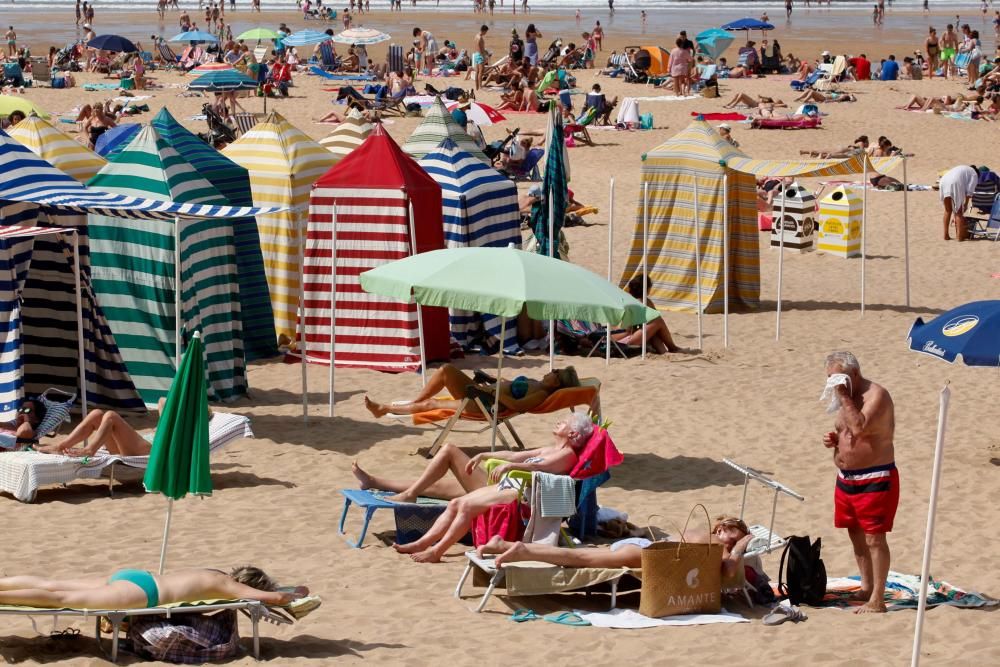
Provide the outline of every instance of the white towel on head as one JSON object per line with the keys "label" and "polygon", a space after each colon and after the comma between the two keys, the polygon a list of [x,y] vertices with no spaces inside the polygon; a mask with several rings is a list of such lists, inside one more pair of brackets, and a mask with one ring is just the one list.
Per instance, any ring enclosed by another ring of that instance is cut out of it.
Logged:
{"label": "white towel on head", "polygon": [[832,413],[840,409],[840,396],[836,393],[835,388],[841,385],[846,385],[849,394],[851,391],[851,384],[850,377],[845,374],[833,374],[828,377],[826,385],[820,397],[820,402],[828,401],[827,412]]}

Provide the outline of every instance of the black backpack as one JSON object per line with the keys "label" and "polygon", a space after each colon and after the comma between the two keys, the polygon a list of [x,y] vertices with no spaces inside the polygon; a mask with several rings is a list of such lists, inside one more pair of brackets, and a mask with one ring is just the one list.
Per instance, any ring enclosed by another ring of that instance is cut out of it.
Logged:
{"label": "black backpack", "polygon": [[822,603],[826,590],[827,577],[824,563],[821,557],[821,537],[811,542],[809,536],[791,536],[788,540],[781,557],[779,569],[779,592],[794,605],[804,604],[817,606]]}

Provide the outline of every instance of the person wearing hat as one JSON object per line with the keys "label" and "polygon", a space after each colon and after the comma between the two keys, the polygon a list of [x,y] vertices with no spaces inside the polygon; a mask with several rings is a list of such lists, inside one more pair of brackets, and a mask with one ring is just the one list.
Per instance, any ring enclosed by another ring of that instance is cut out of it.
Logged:
{"label": "person wearing hat", "polygon": [[739,143],[735,140],[731,134],[731,126],[725,123],[718,125],[718,131],[720,135],[724,139],[734,147],[739,149]]}
{"label": "person wearing hat", "polygon": [[464,99],[450,112],[453,119],[463,130],[467,130],[468,124],[468,119],[466,110],[470,108],[470,102],[466,99]]}
{"label": "person wearing hat", "polygon": [[516,29],[512,29],[511,34],[511,38],[509,44],[509,58],[512,64],[516,65],[520,64],[524,55],[524,41],[520,38]]}

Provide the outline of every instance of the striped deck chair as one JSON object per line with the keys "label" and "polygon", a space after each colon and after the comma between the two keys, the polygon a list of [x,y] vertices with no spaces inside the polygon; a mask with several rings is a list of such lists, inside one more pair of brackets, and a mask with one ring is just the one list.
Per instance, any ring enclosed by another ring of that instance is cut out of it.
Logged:
{"label": "striped deck chair", "polygon": [[334,71],[338,68],[340,63],[334,52],[332,42],[328,40],[319,44],[319,52],[323,69],[330,71]]}
{"label": "striped deck chair", "polygon": [[172,50],[168,44],[164,42],[160,42],[156,47],[165,68],[176,68],[180,60],[180,58]]}
{"label": "striped deck chair", "polygon": [[237,137],[241,136],[252,129],[264,119],[258,114],[247,112],[237,112],[231,116]]}
{"label": "striped deck chair", "polygon": [[[604,354],[606,350],[607,338],[607,331],[605,327],[578,320],[557,320],[556,324],[557,340],[560,344],[560,348],[564,354],[584,353],[587,358],[599,353]],[[641,354],[641,349],[634,346],[623,345],[612,339],[611,355],[620,358],[631,358]],[[611,332],[616,333],[616,329]]]}
{"label": "striped deck chair", "polygon": [[404,70],[404,65],[403,46],[394,44],[389,46],[387,61],[388,71],[402,73]]}

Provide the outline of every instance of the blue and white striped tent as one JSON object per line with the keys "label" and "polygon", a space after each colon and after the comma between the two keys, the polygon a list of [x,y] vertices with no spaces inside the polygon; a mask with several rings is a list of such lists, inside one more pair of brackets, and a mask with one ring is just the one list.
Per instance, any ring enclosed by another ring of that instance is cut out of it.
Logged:
{"label": "blue and white striped tent", "polygon": [[[441,186],[446,247],[506,247],[512,243],[519,248],[521,244],[520,219],[515,184],[479,159],[458,147],[451,139],[445,138],[436,149],[417,162]],[[471,343],[474,335],[481,327],[485,328],[491,343],[495,344],[501,330],[501,320],[496,316],[452,309],[450,313],[450,325],[452,336],[463,346]],[[516,337],[516,317],[507,322],[504,352],[516,352],[518,348]]]}
{"label": "blue and white striped tent", "polygon": [[[0,130],[0,226],[31,226],[75,228],[78,232],[84,300],[83,311],[88,403],[118,410],[143,410],[143,404],[126,369],[117,346],[90,285],[90,261],[86,214],[90,212],[122,217],[171,221],[176,218],[238,218],[276,211],[257,207],[183,204],[93,190],[52,166]],[[61,237],[41,236],[36,238],[22,292],[21,353],[3,346],[0,358],[0,375],[10,372],[22,373],[24,390],[29,394],[37,394],[52,386],[77,393],[78,358],[72,253]],[[0,405],[8,403],[8,396],[0,396]]]}

